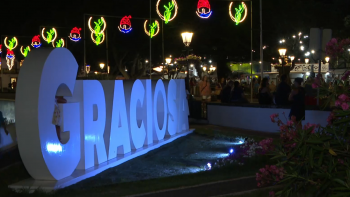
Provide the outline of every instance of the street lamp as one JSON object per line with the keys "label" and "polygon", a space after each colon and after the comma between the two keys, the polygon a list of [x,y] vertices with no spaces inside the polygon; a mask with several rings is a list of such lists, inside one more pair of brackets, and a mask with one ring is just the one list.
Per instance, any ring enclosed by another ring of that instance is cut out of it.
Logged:
{"label": "street lamp", "polygon": [[326,63],[329,63],[330,59],[328,56],[326,57],[325,58]]}
{"label": "street lamp", "polygon": [[[181,34],[183,42],[187,48],[187,55],[189,55],[189,47],[191,43],[193,35],[194,34],[189,32],[185,32]],[[187,65],[187,86],[188,90],[190,90],[189,83],[189,65]]]}
{"label": "street lamp", "polygon": [[305,63],[308,64],[309,62],[309,58],[305,58]]}
{"label": "street lamp", "polygon": [[88,75],[91,69],[90,65],[86,65],[86,72]]}
{"label": "street lamp", "polygon": [[101,69],[102,71],[105,66],[105,64],[101,63],[99,65]]}
{"label": "street lamp", "polygon": [[278,50],[281,57],[284,57],[286,54],[287,49],[283,48],[282,48]]}
{"label": "street lamp", "polygon": [[296,56],[292,56],[290,57],[291,61],[294,61],[295,57]]}
{"label": "street lamp", "polygon": [[172,59],[171,58],[167,58],[165,59],[167,64],[169,65],[171,63]]}
{"label": "street lamp", "polygon": [[207,67],[204,66],[203,69],[204,73],[207,69]]}
{"label": "street lamp", "polygon": [[189,47],[191,43],[193,35],[193,33],[185,32],[181,34],[182,36],[183,42],[187,48],[188,47]]}

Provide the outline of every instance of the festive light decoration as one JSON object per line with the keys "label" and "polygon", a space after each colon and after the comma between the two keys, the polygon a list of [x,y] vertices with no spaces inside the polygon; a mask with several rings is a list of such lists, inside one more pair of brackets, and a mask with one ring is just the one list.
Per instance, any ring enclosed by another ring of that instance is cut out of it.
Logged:
{"label": "festive light decoration", "polygon": [[31,44],[34,48],[38,48],[41,47],[42,43],[41,45],[40,35],[37,35],[32,38],[32,43]]}
{"label": "festive light decoration", "polygon": [[[11,70],[13,68],[15,57],[13,50],[14,49],[17,47],[18,43],[18,41],[16,37],[14,37],[10,40],[9,41],[7,36],[6,38],[5,36],[4,43],[5,47],[7,48],[7,52],[6,57],[8,69]],[[7,43],[8,40],[8,44]]]}
{"label": "festive light decoration", "polygon": [[26,49],[25,47],[23,51],[23,46],[21,46],[20,50],[23,56],[26,57],[27,57],[28,54],[31,50],[29,46],[27,46]]}
{"label": "festive light decoration", "polygon": [[9,44],[7,44],[8,38],[9,37],[5,37],[4,41],[5,47],[11,51],[17,47],[18,43],[18,41],[16,37],[13,37],[10,41],[9,39]]}
{"label": "festive light decoration", "polygon": [[[234,3],[232,2],[231,1],[229,8],[229,14],[231,18],[236,24],[237,25],[244,21],[246,19],[248,11],[248,9],[245,3],[243,1],[242,4],[237,8],[235,8],[236,14],[235,12],[235,16],[232,15],[232,7]],[[243,12],[244,12],[244,16],[242,17]]]}
{"label": "festive light decoration", "polygon": [[104,18],[102,16],[96,23],[94,20],[95,27],[93,28],[91,27],[91,23],[92,17],[90,17],[88,24],[89,28],[92,33],[91,34],[91,38],[93,42],[97,45],[98,45],[104,42],[105,39],[105,35],[104,31],[106,30],[106,22]]}
{"label": "festive light decoration", "polygon": [[147,28],[147,24],[148,20],[146,20],[144,24],[144,29],[146,34],[152,38],[157,35],[158,35],[158,34],[160,30],[159,26],[160,26],[158,21],[157,20],[150,25],[149,24],[150,29],[148,32]]}
{"label": "festive light decoration", "polygon": [[8,69],[11,70],[13,68],[15,57],[14,52],[11,50],[7,49],[7,52],[6,57]]}
{"label": "festive light decoration", "polygon": [[70,34],[71,35],[67,37],[71,38],[69,39],[75,42],[77,42],[81,40],[81,36],[80,34],[81,28],[74,27],[71,31]]}
{"label": "festive light decoration", "polygon": [[[205,18],[205,19],[209,18],[212,14],[211,8],[210,4],[208,0],[199,0],[197,7],[197,9],[196,14],[201,18]],[[207,10],[209,11],[206,11]]]}
{"label": "festive light decoration", "polygon": [[120,26],[118,26],[118,29],[123,33],[129,33],[132,29],[131,23],[130,19],[133,18],[129,15],[130,16],[126,16],[122,18],[120,22]]}
{"label": "festive light decoration", "polygon": [[[159,9],[159,5],[161,0],[158,0],[156,7],[157,13],[161,19],[165,21],[165,24],[169,24],[167,23],[171,21],[177,16],[178,10],[178,6],[175,0],[170,0],[172,1],[168,3],[168,7],[167,5],[164,5],[165,10],[164,15],[161,14]],[[175,12],[173,15],[172,12],[175,8]]]}
{"label": "festive light decoration", "polygon": [[57,43],[52,42],[53,47],[56,48],[61,48],[65,46],[65,42],[63,38],[61,38],[61,39],[56,42]]}
{"label": "festive light decoration", "polygon": [[0,55],[2,52],[2,44],[0,44]]}
{"label": "festive light decoration", "polygon": [[42,31],[42,36],[45,41],[49,44],[50,44],[50,43],[55,41],[57,37],[57,32],[55,28],[53,28],[46,32],[47,36],[45,36],[45,28],[43,28]]}

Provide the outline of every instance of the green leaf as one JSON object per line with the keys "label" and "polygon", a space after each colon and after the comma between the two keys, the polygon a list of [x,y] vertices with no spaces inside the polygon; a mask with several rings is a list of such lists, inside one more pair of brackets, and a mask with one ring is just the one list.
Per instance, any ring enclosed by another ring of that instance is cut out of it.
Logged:
{"label": "green leaf", "polygon": [[322,152],[318,161],[318,166],[322,166],[321,165],[323,161],[324,152]]}
{"label": "green leaf", "polygon": [[313,151],[312,148],[309,152],[309,155],[310,159],[309,157],[310,163],[312,169],[314,164],[313,157]]}
{"label": "green leaf", "polygon": [[349,187],[343,180],[339,179],[336,179],[332,180],[346,187],[346,188],[350,188]]}

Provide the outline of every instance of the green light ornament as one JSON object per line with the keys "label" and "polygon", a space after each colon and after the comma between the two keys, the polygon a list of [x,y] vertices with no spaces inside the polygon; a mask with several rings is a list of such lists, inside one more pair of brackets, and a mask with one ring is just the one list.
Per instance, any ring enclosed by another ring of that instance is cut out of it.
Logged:
{"label": "green light ornament", "polygon": [[233,17],[232,13],[232,9],[233,3],[232,1],[229,7],[229,14],[231,18],[236,24],[237,25],[238,25],[244,21],[246,19],[247,15],[247,7],[245,3],[243,2],[237,7],[239,8],[235,8],[235,14]]}
{"label": "green light ornament", "polygon": [[28,45],[24,50],[22,54],[23,54],[24,57],[28,57],[27,56],[30,51],[30,47]]}
{"label": "green light ornament", "polygon": [[9,42],[8,46],[10,51],[15,48],[15,46],[17,43],[17,39],[15,38],[11,38],[13,39],[9,40]]}
{"label": "green light ornament", "polygon": [[[49,31],[45,32],[45,28],[43,28],[42,31],[42,36],[45,41],[49,44],[52,43],[56,40],[57,36],[57,32],[55,28],[50,29]],[[46,33],[46,37],[45,35]]]}
{"label": "green light ornament", "polygon": [[52,42],[53,36],[55,33],[56,32],[52,29],[49,31],[45,33],[47,33],[47,37],[45,38],[47,38],[47,42],[50,43]]}
{"label": "green light ornament", "polygon": [[164,14],[163,16],[159,10],[159,5],[161,0],[158,0],[156,7],[157,13],[161,19],[165,21],[165,24],[167,24],[171,21],[176,17],[178,11],[178,7],[176,2],[177,1],[173,0],[166,5],[162,6],[165,8]]}
{"label": "green light ornament", "polygon": [[156,23],[157,22],[153,22],[151,26],[150,24],[150,29],[151,27],[150,32],[150,36],[152,39],[156,31],[157,26],[158,27]]}
{"label": "green light ornament", "polygon": [[159,27],[159,22],[157,20],[151,24],[149,26],[150,30],[148,32],[147,28],[147,24],[148,20],[146,20],[144,24],[144,29],[146,34],[152,38],[156,36],[156,34],[157,36],[160,30]]}
{"label": "green light ornament", "polygon": [[92,17],[90,17],[89,22],[89,28],[91,32],[92,32],[91,37],[93,41],[96,45],[99,45],[104,42],[105,36],[104,32],[106,28],[106,23],[104,18],[102,17],[96,21],[94,21],[95,26],[94,27],[93,29],[91,26],[91,21]]}

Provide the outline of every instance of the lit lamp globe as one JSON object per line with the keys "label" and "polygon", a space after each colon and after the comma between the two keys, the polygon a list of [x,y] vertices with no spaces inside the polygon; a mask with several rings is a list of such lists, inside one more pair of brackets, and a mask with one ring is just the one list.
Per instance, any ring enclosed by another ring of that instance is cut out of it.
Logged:
{"label": "lit lamp globe", "polygon": [[187,48],[188,47],[189,47],[191,43],[193,35],[194,34],[189,32],[185,32],[181,34],[182,36],[183,42]]}
{"label": "lit lamp globe", "polygon": [[170,64],[172,60],[171,58],[167,58],[165,59],[167,64]]}
{"label": "lit lamp globe", "polygon": [[281,57],[284,57],[286,54],[287,49],[283,48],[282,48],[278,50]]}
{"label": "lit lamp globe", "polygon": [[90,65],[87,65],[86,68],[86,72],[88,75],[91,69]]}
{"label": "lit lamp globe", "polygon": [[296,56],[292,56],[290,57],[291,61],[294,61],[295,57]]}
{"label": "lit lamp globe", "polygon": [[102,63],[98,65],[101,67],[99,68],[103,69],[105,66],[106,65]]}
{"label": "lit lamp globe", "polygon": [[279,63],[282,64],[282,60],[283,59],[279,58]]}
{"label": "lit lamp globe", "polygon": [[330,59],[329,57],[325,57],[326,64],[327,63],[329,63]]}
{"label": "lit lamp globe", "polygon": [[206,71],[207,69],[207,67],[203,67],[203,71]]}
{"label": "lit lamp globe", "polygon": [[310,60],[307,58],[305,58],[305,63],[308,64]]}

